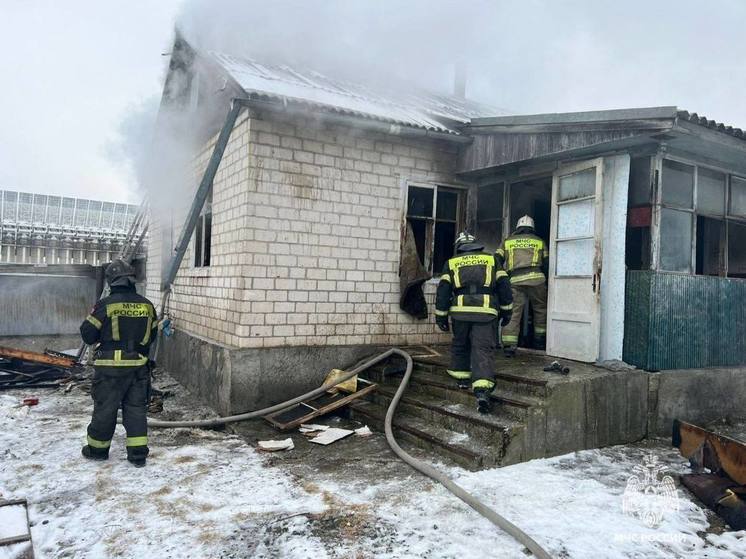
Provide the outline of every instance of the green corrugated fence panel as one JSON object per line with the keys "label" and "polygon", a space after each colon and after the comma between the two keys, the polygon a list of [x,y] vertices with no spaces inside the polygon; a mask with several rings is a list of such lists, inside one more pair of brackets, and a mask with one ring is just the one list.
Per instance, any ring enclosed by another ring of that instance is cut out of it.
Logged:
{"label": "green corrugated fence panel", "polygon": [[746,280],[641,271],[630,271],[627,275],[624,354],[625,361],[648,370],[726,366],[746,364]]}
{"label": "green corrugated fence panel", "polygon": [[650,271],[627,271],[625,313],[625,325],[623,355],[624,361],[644,369],[648,369],[649,341],[650,299],[651,282],[653,275]]}

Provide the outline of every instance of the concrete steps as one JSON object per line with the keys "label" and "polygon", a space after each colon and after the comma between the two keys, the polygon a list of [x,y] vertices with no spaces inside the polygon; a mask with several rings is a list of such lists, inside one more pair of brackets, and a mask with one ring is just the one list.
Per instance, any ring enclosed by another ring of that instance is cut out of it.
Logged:
{"label": "concrete steps", "polygon": [[[482,445],[471,439],[468,433],[453,431],[427,421],[421,418],[407,414],[397,414],[393,422],[394,431],[398,439],[406,450],[407,444],[429,451],[446,460],[470,469],[477,469],[496,465],[494,460],[483,452]],[[383,432],[384,428],[385,409],[375,403],[366,401],[357,401],[350,405],[351,417],[368,425],[373,429]]]}
{"label": "concrete steps", "polygon": [[[471,391],[460,390],[446,373],[444,365],[416,359],[409,386],[398,407],[394,422],[395,431],[407,443],[433,452],[445,458],[471,469],[513,464],[543,455],[543,444],[537,444],[544,435],[545,417],[543,391],[546,387],[540,382],[525,382],[521,376],[503,375],[504,387],[493,394],[493,411],[484,415],[477,413],[475,399]],[[359,402],[351,406],[352,416],[381,431],[386,410],[402,378],[403,366],[389,364],[366,372],[365,377],[379,384],[378,389],[369,395],[366,402]]]}

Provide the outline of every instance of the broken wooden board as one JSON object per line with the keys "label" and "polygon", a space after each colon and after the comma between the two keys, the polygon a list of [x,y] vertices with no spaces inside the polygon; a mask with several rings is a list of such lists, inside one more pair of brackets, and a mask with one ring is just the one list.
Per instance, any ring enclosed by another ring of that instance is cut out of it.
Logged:
{"label": "broken wooden board", "polygon": [[746,444],[731,438],[723,436],[686,422],[674,420],[672,442],[673,446],[679,448],[681,454],[692,462],[699,463],[700,466],[715,472],[722,470],[727,476],[740,485],[746,485]]}
{"label": "broken wooden board", "polygon": [[345,394],[338,392],[326,393],[263,417],[264,419],[277,428],[283,431],[296,428],[302,424],[308,423],[313,419],[327,414],[346,405],[376,389],[377,385],[359,377],[358,384],[364,387],[353,393]]}
{"label": "broken wooden board", "polygon": [[28,505],[26,499],[18,499],[4,501],[0,499],[0,548],[10,546],[14,546],[25,547],[25,549],[19,549],[11,555],[23,559],[33,559],[34,555],[28,512]]}
{"label": "broken wooden board", "polygon": [[30,363],[41,364],[69,369],[73,368],[78,364],[76,359],[71,356],[65,356],[57,352],[52,352],[52,354],[44,353],[40,353],[5,347],[0,346],[0,358],[11,360],[17,360]]}

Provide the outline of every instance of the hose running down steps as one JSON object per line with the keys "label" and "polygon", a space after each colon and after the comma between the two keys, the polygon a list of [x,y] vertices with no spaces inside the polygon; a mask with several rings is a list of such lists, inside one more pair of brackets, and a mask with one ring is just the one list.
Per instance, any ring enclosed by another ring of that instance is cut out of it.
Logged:
{"label": "hose running down steps", "polygon": [[148,420],[148,426],[156,428],[173,428],[188,427],[207,428],[257,418],[278,411],[325,392],[337,384],[349,379],[365,370],[394,355],[402,356],[406,362],[406,372],[387,410],[385,418],[385,435],[388,443],[397,456],[418,471],[441,484],[453,494],[499,528],[507,533],[533,553],[538,559],[551,559],[550,555],[534,540],[522,530],[454,482],[440,471],[406,453],[395,440],[392,429],[392,421],[398,404],[409,382],[413,369],[413,360],[407,352],[397,348],[392,348],[361,364],[341,377],[335,380],[333,384],[324,385],[305,394],[267,408],[237,415],[213,419],[189,421],[168,421]]}

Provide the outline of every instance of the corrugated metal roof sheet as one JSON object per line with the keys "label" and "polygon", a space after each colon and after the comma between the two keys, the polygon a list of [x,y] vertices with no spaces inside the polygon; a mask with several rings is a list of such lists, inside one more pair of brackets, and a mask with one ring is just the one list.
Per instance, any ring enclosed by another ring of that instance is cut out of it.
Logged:
{"label": "corrugated metal roof sheet", "polygon": [[746,139],[746,133],[741,129],[730,126],[711,120],[704,116],[700,116],[696,113],[690,113],[684,110],[680,110],[677,114],[678,118],[687,121],[721,132],[731,135],[740,139]]}
{"label": "corrugated metal roof sheet", "polygon": [[457,97],[418,91],[404,93],[379,90],[360,84],[355,84],[330,78],[318,72],[305,69],[301,70],[284,65],[271,65],[244,58],[239,58],[221,53],[211,52],[213,59],[248,93],[279,100],[290,100],[333,111],[402,125],[455,134],[461,126],[469,123],[472,118],[505,115],[506,111]]}

